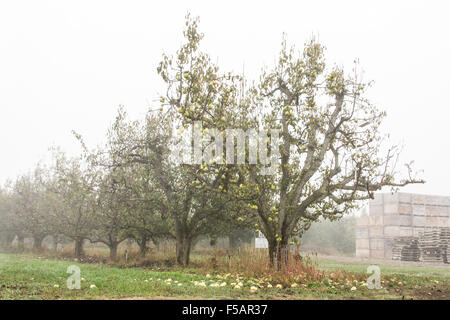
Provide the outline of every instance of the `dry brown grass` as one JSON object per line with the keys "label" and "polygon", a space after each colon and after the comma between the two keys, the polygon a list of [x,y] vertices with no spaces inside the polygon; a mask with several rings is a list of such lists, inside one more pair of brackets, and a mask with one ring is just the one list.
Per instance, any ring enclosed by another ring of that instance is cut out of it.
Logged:
{"label": "dry brown grass", "polygon": [[266,250],[247,248],[242,250],[233,252],[226,250],[217,250],[211,254],[210,258],[206,262],[203,267],[205,272],[212,272],[238,274],[247,277],[272,280],[282,284],[288,284],[294,282],[300,282],[321,281],[325,276],[325,272],[319,269],[316,263],[308,256],[301,256],[297,253],[291,255],[288,264],[283,266],[281,270],[277,270],[270,265],[268,254]]}
{"label": "dry brown grass", "polygon": [[[188,268],[190,272],[201,273],[228,273],[250,278],[265,279],[283,284],[288,284],[293,282],[306,283],[313,281],[321,281],[325,279],[331,279],[335,281],[341,279],[351,279],[356,276],[342,272],[329,273],[319,269],[315,259],[307,254],[292,253],[290,257],[289,263],[280,270],[276,270],[270,264],[267,250],[257,249],[248,246],[237,250],[198,248],[193,252],[191,262]],[[175,249],[173,244],[165,244],[158,249],[150,248],[145,258],[141,257],[137,246],[120,246],[118,253],[117,260],[113,262],[109,260],[109,251],[107,247],[100,245],[89,245],[85,247],[85,255],[80,262],[89,263],[99,263],[113,265],[126,268],[137,267],[161,270],[170,270],[181,269],[175,262]],[[50,248],[45,250],[38,255],[65,260],[75,260],[73,245],[65,245],[56,252]]]}

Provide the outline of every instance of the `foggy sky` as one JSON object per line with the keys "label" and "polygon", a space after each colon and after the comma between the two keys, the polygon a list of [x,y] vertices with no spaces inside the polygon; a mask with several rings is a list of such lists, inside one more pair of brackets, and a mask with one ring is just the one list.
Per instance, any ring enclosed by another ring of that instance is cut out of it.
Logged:
{"label": "foggy sky", "polygon": [[450,195],[449,181],[450,145],[448,138],[450,57],[448,5],[445,1],[344,1],[110,1],[0,1],[0,183],[30,169],[48,153],[48,146],[59,145],[72,155],[81,151],[70,130],[80,132],[91,147],[102,141],[119,105],[123,104],[132,118],[142,117],[152,104],[156,107],[159,94],[163,92],[162,83],[155,70],[163,52],[172,53],[181,45],[185,13],[201,16],[200,29],[205,35],[202,46],[225,71],[244,72],[250,78],[256,78],[262,66],[272,66],[279,51],[283,31],[287,34],[288,41],[299,49],[313,34],[327,47],[326,56],[331,66],[335,63],[350,71],[354,59],[359,58],[366,80],[376,81],[370,93],[370,100],[388,113],[383,130],[391,133],[391,142],[404,142],[404,159],[415,160],[415,167],[424,170],[425,185],[409,186],[403,191],[432,194]]}

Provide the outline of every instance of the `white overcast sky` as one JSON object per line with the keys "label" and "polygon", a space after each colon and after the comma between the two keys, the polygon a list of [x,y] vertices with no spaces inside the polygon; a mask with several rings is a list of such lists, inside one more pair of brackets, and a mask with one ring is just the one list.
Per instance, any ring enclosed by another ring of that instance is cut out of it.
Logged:
{"label": "white overcast sky", "polygon": [[144,115],[149,104],[156,103],[162,84],[156,72],[156,67],[163,52],[172,53],[181,44],[185,13],[201,16],[200,29],[206,35],[202,46],[226,70],[242,71],[244,64],[246,76],[255,77],[262,66],[270,66],[279,51],[282,33],[287,33],[288,41],[300,48],[311,35],[316,35],[327,48],[327,60],[350,69],[353,58],[359,58],[367,79],[376,81],[370,93],[372,101],[388,112],[385,127],[394,142],[402,141],[405,145],[404,157],[415,161],[416,167],[423,169],[427,184],[404,188],[409,192],[450,195],[450,158],[449,125],[450,105],[448,95],[450,84],[449,6],[448,1],[174,1],[39,1],[1,0],[0,8],[0,183],[30,169],[47,154],[48,147],[58,145],[73,155],[80,150],[70,130],[80,132],[91,146],[100,143],[120,104],[124,105],[133,119]]}

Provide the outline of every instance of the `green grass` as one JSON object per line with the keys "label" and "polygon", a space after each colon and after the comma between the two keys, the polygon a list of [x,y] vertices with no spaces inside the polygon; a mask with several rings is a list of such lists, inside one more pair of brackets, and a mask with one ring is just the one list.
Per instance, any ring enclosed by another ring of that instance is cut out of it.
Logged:
{"label": "green grass", "polygon": [[[380,290],[368,290],[362,281],[345,280],[331,283],[327,280],[304,283],[299,282],[295,288],[275,288],[276,284],[267,279],[241,278],[237,281],[235,275],[221,275],[213,274],[209,277],[197,270],[188,271],[176,269],[172,271],[161,271],[154,269],[132,268],[121,268],[98,264],[83,264],[67,261],[51,260],[23,255],[4,254],[0,253],[0,299],[108,299],[112,298],[181,299],[343,299],[386,299],[417,298],[442,298],[450,299],[448,270],[421,269],[418,273],[412,268],[382,267],[384,288]],[[329,261],[319,261],[320,267],[333,272],[337,270],[351,272],[354,277],[364,279],[367,265],[346,264]],[[68,290],[66,283],[68,277],[67,268],[73,264],[80,267],[82,280],[80,290]],[[240,281],[244,283],[241,289],[235,289],[231,284]],[[211,287],[210,283],[226,283],[225,287]],[[205,281],[206,288],[194,284],[198,281]],[[261,285],[255,293],[250,292],[250,287]],[[274,288],[267,288],[268,283],[272,284]],[[353,286],[357,290],[350,290]]]}
{"label": "green grass", "polygon": [[[80,264],[73,262],[48,260],[5,254],[0,254],[0,299],[39,299],[78,298],[85,299],[93,298],[150,297],[167,297],[186,298],[190,297],[207,298],[222,298],[229,297],[238,298],[243,295],[239,292],[233,291],[229,288],[215,288],[209,287],[203,288],[194,285],[191,281],[203,281],[204,276],[177,271],[169,272],[161,272],[137,268],[120,268],[94,264]],[[71,265],[76,265],[80,267],[82,280],[80,290],[71,290],[67,289],[66,281],[69,276],[66,269]],[[172,279],[171,284],[165,283],[167,279]],[[95,284],[95,288],[89,287]],[[183,284],[178,287],[178,283]]]}

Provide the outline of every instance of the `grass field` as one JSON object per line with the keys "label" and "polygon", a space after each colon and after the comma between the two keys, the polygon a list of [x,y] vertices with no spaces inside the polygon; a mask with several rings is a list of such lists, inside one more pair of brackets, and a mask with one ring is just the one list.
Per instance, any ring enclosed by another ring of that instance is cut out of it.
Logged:
{"label": "grass field", "polygon": [[[234,274],[205,274],[198,270],[183,270],[175,268],[167,270],[136,268],[123,268],[100,264],[81,264],[74,262],[48,259],[22,255],[0,253],[0,299],[450,299],[450,268],[426,268],[381,266],[382,278],[382,290],[369,290],[363,280],[367,278],[366,272],[367,264],[343,263],[330,260],[318,260],[318,266],[331,276],[318,281],[297,281],[292,287],[285,283],[282,288],[277,288],[277,283],[269,278],[256,279]],[[68,290],[66,283],[68,277],[67,268],[74,264],[81,268],[81,290]],[[343,273],[347,276],[341,280],[331,280],[335,272]],[[240,288],[234,288],[240,284]]]}
{"label": "grass field", "polygon": [[[421,266],[400,266],[381,264],[380,267],[382,274],[391,275],[396,275],[413,276],[419,278],[429,278],[437,280],[450,280],[450,266],[440,265],[442,266],[431,266],[427,265]],[[319,264],[322,269],[327,270],[344,270],[348,272],[365,273],[367,269],[368,263],[351,263],[326,259],[319,259]]]}

